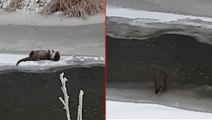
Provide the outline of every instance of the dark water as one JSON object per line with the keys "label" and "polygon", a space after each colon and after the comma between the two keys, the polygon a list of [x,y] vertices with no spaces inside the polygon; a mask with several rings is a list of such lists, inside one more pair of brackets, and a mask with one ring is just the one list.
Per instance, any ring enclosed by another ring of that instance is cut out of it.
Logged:
{"label": "dark water", "polygon": [[63,110],[63,106],[59,99],[60,96],[63,97],[63,93],[62,93],[60,88],[61,84],[59,77],[60,73],[63,72],[66,74],[64,76],[68,79],[67,86],[68,93],[70,97],[70,101],[71,119],[76,120],[77,116],[78,97],[80,89],[84,90],[83,109],[83,120],[104,120],[104,66],[94,66],[92,67],[85,67],[67,68],[63,70],[59,69],[60,70],[54,72],[38,73],[21,72],[15,71],[7,72],[0,74],[0,119],[5,120],[66,120],[65,110]]}
{"label": "dark water", "polygon": [[[144,40],[130,39],[123,39],[115,38],[107,36],[106,40],[107,48],[107,99],[113,100],[124,101],[137,102],[141,101],[159,104],[192,110],[204,112],[212,112],[211,99],[212,101],[212,62],[211,64],[212,57],[211,53],[208,51],[212,51],[212,46],[208,44],[198,42],[195,38],[189,36],[173,34],[163,34],[163,35]],[[168,92],[156,95],[155,95],[153,91],[153,78],[156,72],[164,70],[168,76]]]}

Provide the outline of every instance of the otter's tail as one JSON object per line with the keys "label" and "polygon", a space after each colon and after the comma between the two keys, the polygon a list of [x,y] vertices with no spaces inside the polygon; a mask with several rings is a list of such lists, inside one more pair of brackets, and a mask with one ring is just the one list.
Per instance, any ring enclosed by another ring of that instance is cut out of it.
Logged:
{"label": "otter's tail", "polygon": [[16,65],[17,67],[19,63],[25,61],[29,61],[33,60],[29,57],[25,57],[27,58],[20,59],[17,63]]}

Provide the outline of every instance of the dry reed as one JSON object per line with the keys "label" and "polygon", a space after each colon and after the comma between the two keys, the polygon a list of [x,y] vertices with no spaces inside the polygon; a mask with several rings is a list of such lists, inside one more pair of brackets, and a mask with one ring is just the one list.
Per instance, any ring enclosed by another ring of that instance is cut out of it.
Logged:
{"label": "dry reed", "polygon": [[53,13],[58,11],[62,11],[65,16],[72,17],[79,17],[84,19],[88,16],[92,16],[98,13],[104,12],[103,11],[103,7],[104,5],[103,0],[53,0],[48,4],[46,5],[42,11],[42,14],[47,15],[49,15]]}

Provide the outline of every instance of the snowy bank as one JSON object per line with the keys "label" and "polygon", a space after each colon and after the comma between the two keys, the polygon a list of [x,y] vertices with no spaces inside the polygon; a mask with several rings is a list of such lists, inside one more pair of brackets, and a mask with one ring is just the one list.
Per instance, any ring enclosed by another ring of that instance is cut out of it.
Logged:
{"label": "snowy bank", "polygon": [[118,119],[212,119],[212,114],[210,113],[197,112],[179,109],[165,106],[154,104],[136,103],[124,102],[110,101],[106,101],[106,112],[107,120]]}
{"label": "snowy bank", "polygon": [[[12,13],[16,13],[16,14],[11,14],[17,18],[18,18],[20,13],[20,15],[24,15],[26,16],[22,18],[27,18],[26,20],[28,20],[27,15],[28,16],[31,16],[31,14],[25,14],[22,12],[44,15],[49,15],[56,14],[60,15],[60,17],[66,16],[67,18],[71,18],[75,17],[76,18],[80,18],[85,20],[89,18],[89,16],[94,16],[99,14],[103,14],[104,7],[104,3],[103,0],[85,0],[81,1],[77,0],[62,0],[64,1],[58,0],[0,0],[0,5],[1,13],[7,12]],[[6,17],[8,18],[9,16],[2,15],[4,16],[2,17]],[[17,17],[17,10],[18,11],[18,15]],[[34,18],[34,17],[35,16],[31,17]],[[42,19],[37,19],[40,20]],[[69,22],[64,22],[67,23]]]}
{"label": "snowy bank", "polygon": [[199,41],[203,43],[205,43],[212,44],[211,36],[212,30],[212,18],[207,17],[203,17],[184,15],[169,13],[155,12],[139,10],[135,10],[127,8],[122,8],[114,7],[109,5],[107,8],[107,35],[113,37],[120,38],[139,39],[141,40],[162,35],[163,34],[179,34],[184,35],[191,36],[195,38]]}
{"label": "snowy bank", "polygon": [[14,12],[5,12],[4,10],[0,10],[0,25],[22,25],[39,26],[76,26],[83,25],[96,24],[103,23],[104,21],[104,16],[103,14],[99,14],[94,16],[88,17],[88,19],[84,20],[80,18],[69,18],[65,17],[59,13],[58,14],[56,13],[52,15],[47,15],[49,16],[42,15],[33,11],[26,11],[18,10]]}
{"label": "snowy bank", "polygon": [[150,19],[157,20],[157,22],[167,22],[176,21],[180,19],[199,19],[203,21],[212,22],[212,18],[207,17],[203,17],[193,16],[183,15],[171,13],[155,12],[141,10],[137,10],[126,8],[122,8],[109,5],[107,5],[106,12],[106,16],[111,17],[121,17],[135,19],[141,18],[139,19]]}
{"label": "snowy bank", "polygon": [[12,25],[0,25],[0,42],[1,40],[0,49],[0,53],[12,53],[29,54],[30,51],[35,50],[41,49],[45,50],[50,49],[59,51],[61,54],[70,55],[81,55],[104,56],[104,28],[103,24],[91,24],[93,25],[73,26],[32,26],[16,25],[18,26]]}
{"label": "snowy bank", "polygon": [[8,70],[11,69],[15,69],[32,70],[43,70],[54,67],[74,66],[81,66],[98,65],[103,65],[104,63],[104,57],[88,56],[70,55],[72,56],[62,56],[60,60],[55,62],[55,61],[44,60],[38,61],[32,61],[22,62],[18,65],[20,66],[15,66],[18,60],[23,59],[21,58],[27,57],[27,55],[19,54],[0,54],[0,67],[1,65],[0,71]]}

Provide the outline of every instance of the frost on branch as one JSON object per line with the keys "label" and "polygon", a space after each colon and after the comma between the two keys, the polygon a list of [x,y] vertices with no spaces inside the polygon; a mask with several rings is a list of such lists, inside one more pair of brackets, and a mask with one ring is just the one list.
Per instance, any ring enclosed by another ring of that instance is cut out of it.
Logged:
{"label": "frost on branch", "polygon": [[67,120],[71,120],[70,116],[69,105],[69,97],[67,93],[66,85],[66,81],[68,81],[67,78],[63,77],[64,75],[64,73],[61,73],[60,76],[60,78],[62,85],[61,89],[63,93],[64,97],[64,99],[61,98],[63,97],[59,97],[60,100],[64,106],[64,108],[66,111]]}
{"label": "frost on branch", "polygon": [[[62,85],[61,89],[63,93],[64,97],[64,99],[61,97],[59,97],[60,100],[64,106],[64,108],[66,112],[67,120],[71,120],[70,112],[69,107],[69,97],[67,93],[66,83],[68,80],[68,79],[64,77],[64,73],[61,73],[60,76],[61,83]],[[80,90],[79,96],[79,100],[78,111],[77,120],[82,120],[82,106],[84,91],[82,90]]]}
{"label": "frost on branch", "polygon": [[78,109],[78,113],[77,120],[82,120],[82,105],[83,97],[84,93],[83,90],[80,90],[79,97],[79,102]]}

